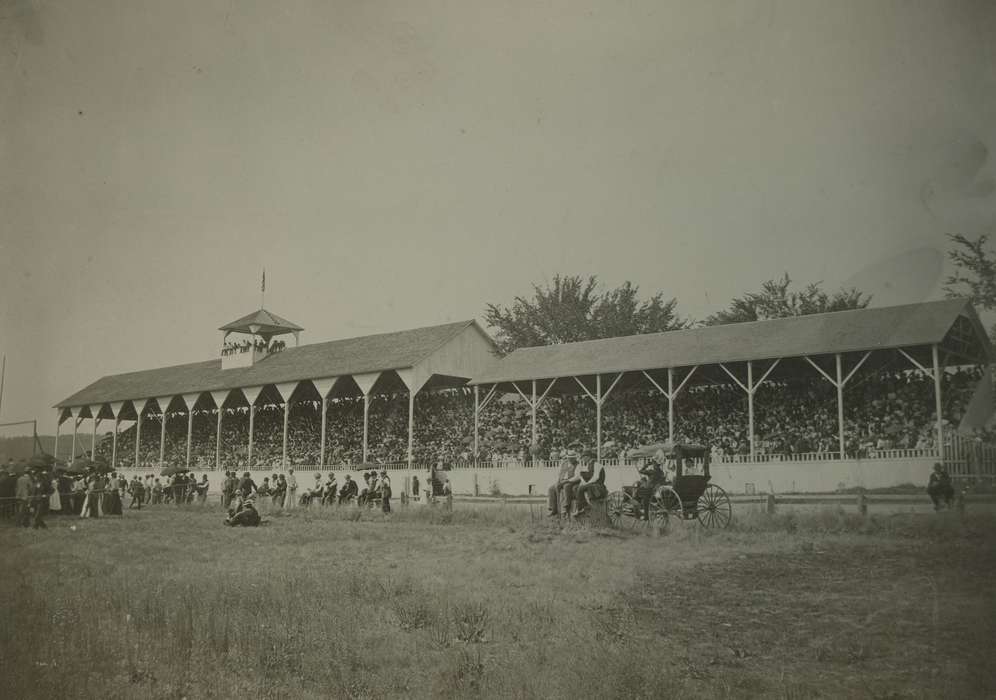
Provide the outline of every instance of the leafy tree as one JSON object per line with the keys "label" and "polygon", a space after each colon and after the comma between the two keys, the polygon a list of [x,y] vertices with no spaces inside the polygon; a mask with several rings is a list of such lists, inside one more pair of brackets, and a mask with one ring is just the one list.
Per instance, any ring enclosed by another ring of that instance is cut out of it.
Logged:
{"label": "leafy tree", "polygon": [[957,234],[947,236],[954,246],[948,253],[948,258],[956,267],[956,272],[947,278],[944,289],[949,297],[968,296],[974,304],[987,310],[996,310],[996,261],[993,257],[993,252],[985,247],[989,235],[981,235],[973,240]]}
{"label": "leafy tree", "polygon": [[781,278],[764,282],[759,292],[751,292],[732,300],[728,309],[713,314],[705,319],[704,325],[716,325],[754,321],[864,308],[870,303],[872,297],[852,288],[839,290],[831,294],[821,289],[821,282],[811,283],[800,290],[791,290],[792,280],[786,272]]}
{"label": "leafy tree", "polygon": [[677,299],[664,300],[662,292],[640,301],[638,287],[627,281],[616,289],[600,292],[597,277],[564,276],[556,275],[551,285],[534,285],[531,298],[516,296],[511,306],[487,304],[485,320],[494,332],[499,353],[504,355],[518,348],[557,344],[610,337],[658,332],[689,327],[688,322],[678,317],[676,311]]}

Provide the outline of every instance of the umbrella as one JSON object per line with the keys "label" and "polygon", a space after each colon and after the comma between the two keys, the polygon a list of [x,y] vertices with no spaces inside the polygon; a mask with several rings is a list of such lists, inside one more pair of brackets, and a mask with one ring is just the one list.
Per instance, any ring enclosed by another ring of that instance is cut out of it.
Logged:
{"label": "umbrella", "polygon": [[107,474],[114,470],[105,462],[101,460],[95,461],[88,461],[88,466],[98,473],[103,474]]}
{"label": "umbrella", "polygon": [[27,471],[28,468],[26,463],[22,462],[17,463],[6,468],[8,473],[19,476]]}
{"label": "umbrella", "polygon": [[28,461],[28,466],[32,468],[47,468],[55,464],[55,458],[51,455],[45,453],[41,453],[32,456]]}
{"label": "umbrella", "polygon": [[82,458],[78,458],[73,460],[66,471],[71,474],[75,474],[80,475],[84,474],[88,471],[90,464],[89,460]]}
{"label": "umbrella", "polygon": [[173,466],[169,466],[164,468],[161,472],[160,476],[171,476],[176,474],[188,472],[189,470],[185,467]]}

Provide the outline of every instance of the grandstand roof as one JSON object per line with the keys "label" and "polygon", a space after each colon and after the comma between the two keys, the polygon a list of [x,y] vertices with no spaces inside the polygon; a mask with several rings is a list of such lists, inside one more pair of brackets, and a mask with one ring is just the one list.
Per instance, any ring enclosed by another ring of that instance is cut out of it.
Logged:
{"label": "grandstand roof", "polygon": [[[243,332],[247,333],[262,331],[271,335],[282,332],[291,332],[304,330],[303,328],[273,313],[261,308],[256,311],[219,328],[219,330],[230,332]],[[253,326],[257,330],[252,330]]]}
{"label": "grandstand roof", "polygon": [[256,386],[309,379],[360,374],[412,367],[430,355],[470,326],[477,326],[476,321],[470,320],[447,324],[306,345],[287,349],[271,354],[251,367],[222,370],[221,359],[149,370],[106,376],[55,405],[60,408],[192,393]]}
{"label": "grandstand roof", "polygon": [[749,322],[519,349],[493,364],[489,369],[472,380],[470,384],[488,384],[666,368],[852,352],[901,347],[905,348],[940,343],[961,315],[966,316],[975,328],[984,358],[992,360],[992,348],[973,308],[967,299],[950,299],[942,301],[818,314],[765,321]]}

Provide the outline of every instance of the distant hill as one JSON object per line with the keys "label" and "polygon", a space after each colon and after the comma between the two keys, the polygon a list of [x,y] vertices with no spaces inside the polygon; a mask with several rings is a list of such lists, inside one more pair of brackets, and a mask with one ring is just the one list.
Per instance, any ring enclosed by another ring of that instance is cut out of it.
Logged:
{"label": "distant hill", "polygon": [[[33,446],[34,440],[31,435],[26,436],[0,437],[0,463],[5,463],[10,458],[17,460],[28,458],[33,454]],[[41,450],[49,454],[54,454],[55,437],[51,435],[39,435],[38,439],[40,443]],[[61,458],[67,458],[71,449],[72,436],[62,435],[59,441]],[[89,450],[90,444],[90,435],[77,437],[77,453],[81,452],[84,448]]]}

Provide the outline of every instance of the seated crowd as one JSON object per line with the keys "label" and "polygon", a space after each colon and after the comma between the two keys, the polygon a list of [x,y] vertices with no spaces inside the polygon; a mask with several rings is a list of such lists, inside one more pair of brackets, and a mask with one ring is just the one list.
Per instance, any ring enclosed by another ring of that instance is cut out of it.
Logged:
{"label": "seated crowd", "polygon": [[[888,450],[933,449],[936,437],[932,379],[916,372],[884,371],[856,379],[846,387],[845,418],[846,454],[866,456]],[[595,430],[595,408],[588,396],[547,397],[537,412],[538,444],[533,445],[529,408],[516,394],[491,401],[480,414],[480,460],[497,463],[547,459],[558,461],[574,440],[590,444]],[[761,456],[835,453],[838,449],[836,390],[830,383],[817,377],[809,381],[765,382],[755,394],[756,453]],[[712,445],[715,457],[749,455],[747,404],[745,392],[738,386],[701,384],[683,390],[675,404],[678,439]],[[473,399],[469,388],[419,393],[415,401],[414,463],[458,464],[473,461]],[[602,409],[603,458],[623,457],[636,446],[661,440],[668,432],[668,401],[654,388],[613,393]],[[367,462],[382,464],[404,462],[407,457],[408,395],[375,395],[370,398]],[[331,398],[326,414],[326,448],[323,466],[342,467],[363,462],[363,403],[359,398]],[[288,421],[287,466],[320,464],[321,403],[316,401],[292,401]],[[252,458],[253,466],[282,467],[283,405],[258,405],[254,420]],[[222,468],[244,468],[248,463],[249,408],[225,408],[220,445]],[[944,375],[943,412],[945,430],[956,429],[981,373],[963,370]],[[194,413],[190,469],[214,469],[216,453],[216,412],[197,409]],[[166,415],[165,457],[168,464],[186,464],[187,418],[183,411]],[[143,418],[138,466],[149,468],[159,464],[160,418],[154,414]],[[135,467],[134,425],[118,433],[117,470]],[[97,454],[110,462],[111,442],[109,433],[98,443]],[[995,436],[985,432],[976,438],[990,444]]]}

